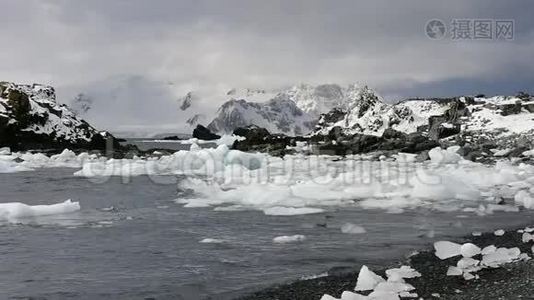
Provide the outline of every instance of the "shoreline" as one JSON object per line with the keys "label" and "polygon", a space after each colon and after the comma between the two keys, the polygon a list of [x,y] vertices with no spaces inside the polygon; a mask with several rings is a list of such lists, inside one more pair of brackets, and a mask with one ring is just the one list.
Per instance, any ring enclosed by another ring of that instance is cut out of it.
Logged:
{"label": "shoreline", "polygon": [[[499,299],[521,299],[534,297],[534,260],[520,261],[506,264],[494,269],[484,269],[476,273],[481,278],[467,281],[461,276],[446,276],[448,267],[457,263],[458,257],[441,260],[435,256],[434,249],[427,248],[415,253],[408,258],[395,264],[374,271],[380,276],[384,276],[387,269],[407,264],[422,274],[421,277],[406,279],[406,283],[413,285],[418,296],[417,298],[401,298],[405,299]],[[319,300],[325,293],[339,299],[344,291],[354,291],[358,275],[358,271],[343,274],[329,275],[312,279],[280,284],[273,286],[236,298],[236,300]],[[453,242],[462,243],[470,242],[482,248],[490,245],[509,248],[517,247],[523,252],[532,257],[532,242],[526,244],[522,240],[522,233],[517,232],[525,227],[506,230],[503,236],[498,236],[491,232],[483,233],[479,236],[465,236],[454,240]]]}

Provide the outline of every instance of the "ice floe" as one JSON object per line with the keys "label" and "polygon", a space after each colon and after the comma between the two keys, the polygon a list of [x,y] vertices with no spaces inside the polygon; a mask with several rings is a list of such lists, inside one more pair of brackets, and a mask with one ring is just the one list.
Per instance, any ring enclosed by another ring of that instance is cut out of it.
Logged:
{"label": "ice floe", "polygon": [[361,234],[366,233],[366,229],[364,227],[354,224],[350,223],[346,223],[341,226],[341,231],[342,233],[353,234]]}
{"label": "ice floe", "polygon": [[16,221],[17,219],[50,215],[62,214],[71,213],[80,210],[80,206],[78,202],[73,202],[69,199],[64,202],[55,204],[47,205],[35,205],[33,206],[17,202],[9,203],[0,203],[0,220],[9,221]]}
{"label": "ice floe", "polygon": [[[520,206],[529,209],[534,208],[532,183],[534,179],[534,166],[503,160],[493,165],[486,165],[465,160],[457,154],[458,147],[432,149],[429,154],[431,160],[417,163],[414,155],[401,153],[376,160],[370,155],[349,155],[344,157],[321,155],[287,155],[283,158],[270,156],[264,153],[247,153],[231,149],[223,143],[216,148],[202,148],[192,140],[191,149],[187,151],[183,150],[167,155],[126,159],[110,159],[84,153],[77,155],[68,150],[50,157],[37,153],[11,153],[8,148],[0,151],[0,172],[15,172],[45,167],[71,167],[80,168],[74,175],[99,180],[106,180],[113,175],[128,178],[132,176],[148,175],[153,181],[164,180],[169,181],[168,175],[174,176],[173,184],[178,183],[179,193],[177,202],[189,208],[202,207],[224,210],[228,207],[237,207],[241,210],[258,210],[270,215],[286,216],[324,212],[331,207],[355,206],[365,209],[382,209],[392,213],[402,213],[410,209],[425,207],[446,211],[461,211],[482,216],[497,212],[517,212]],[[515,199],[515,205],[499,203],[498,199]]]}
{"label": "ice floe", "polygon": [[291,216],[295,215],[314,214],[324,212],[324,210],[319,208],[305,207],[286,207],[277,206],[273,207],[267,208],[263,210],[266,215],[281,216]]}
{"label": "ice floe", "polygon": [[275,243],[284,244],[286,243],[301,242],[303,241],[307,238],[303,235],[293,235],[291,236],[279,236],[274,238],[273,241]]}
{"label": "ice floe", "polygon": [[80,168],[85,163],[98,160],[105,160],[106,158],[99,157],[95,154],[81,153],[77,155],[72,151],[68,149],[66,149],[59,154],[53,155],[49,157],[41,153],[19,152],[11,152],[7,147],[0,151],[0,173],[10,173],[27,171],[31,171],[40,168],[56,168],[60,167],[73,168]]}
{"label": "ice floe", "polygon": [[198,242],[201,243],[205,243],[220,244],[225,242],[225,241],[221,239],[209,238],[205,238]]}
{"label": "ice floe", "polygon": [[[365,209],[382,209],[393,212],[401,213],[408,209],[424,206],[451,211],[463,209],[464,211],[484,215],[496,212],[517,212],[520,208],[509,205],[496,204],[496,197],[513,197],[519,190],[524,188],[516,183],[534,179],[534,167],[526,165],[515,165],[505,162],[499,162],[494,166],[485,165],[464,160],[455,153],[454,149],[433,149],[430,161],[418,163],[401,154],[378,161],[369,159],[362,155],[348,156],[342,160],[337,157],[289,155],[282,159],[266,155],[245,157],[245,154],[222,148],[215,150],[194,150],[200,153],[174,154],[174,157],[183,156],[188,161],[199,161],[197,168],[184,168],[177,164],[173,165],[166,164],[167,168],[158,170],[168,172],[203,175],[205,178],[190,178],[179,183],[179,190],[189,190],[194,193],[184,196],[180,195],[180,202],[189,207],[238,205],[244,208],[260,210],[271,215],[274,207],[297,208],[293,212],[309,213],[326,207],[355,205]],[[211,172],[204,172],[202,160],[190,156],[214,157],[219,153],[219,161],[212,162]],[[526,202],[516,203],[529,208]]]}

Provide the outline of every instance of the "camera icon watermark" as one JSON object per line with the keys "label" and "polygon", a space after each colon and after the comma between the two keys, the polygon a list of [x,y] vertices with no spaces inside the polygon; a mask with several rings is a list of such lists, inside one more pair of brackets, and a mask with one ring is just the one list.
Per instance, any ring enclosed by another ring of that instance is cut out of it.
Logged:
{"label": "camera icon watermark", "polygon": [[440,40],[448,37],[452,40],[456,41],[477,40],[502,40],[507,41],[514,40],[515,30],[515,20],[511,19],[453,19],[448,23],[438,19],[432,19],[427,22],[424,28],[427,37],[434,40]]}
{"label": "camera icon watermark", "polygon": [[431,39],[439,40],[444,38],[447,32],[447,29],[445,23],[441,20],[437,19],[433,19],[428,21],[425,27],[425,32],[427,36]]}

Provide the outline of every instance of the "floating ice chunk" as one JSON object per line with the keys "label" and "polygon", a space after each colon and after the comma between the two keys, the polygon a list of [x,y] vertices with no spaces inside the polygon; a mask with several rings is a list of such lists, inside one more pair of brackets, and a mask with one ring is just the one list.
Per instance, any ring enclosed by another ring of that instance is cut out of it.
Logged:
{"label": "floating ice chunk", "polygon": [[274,238],[273,241],[275,243],[284,243],[301,242],[305,240],[307,238],[303,235],[294,235],[290,236],[279,236]]}
{"label": "floating ice chunk", "polygon": [[534,209],[534,198],[530,193],[525,190],[520,190],[515,194],[514,199],[515,203],[522,205],[526,208],[529,209]]}
{"label": "floating ice chunk", "polygon": [[346,223],[341,227],[341,231],[342,233],[351,234],[361,234],[366,233],[366,229],[358,225],[350,223]]}
{"label": "floating ice chunk", "polygon": [[289,216],[298,215],[313,214],[320,213],[324,212],[324,210],[319,208],[305,207],[290,207],[274,206],[276,207],[272,207],[264,209],[263,211],[265,215],[282,216]]}
{"label": "floating ice chunk", "polygon": [[225,241],[221,239],[207,238],[200,240],[199,243],[210,243],[217,244],[224,243]]}
{"label": "floating ice chunk", "polygon": [[4,159],[0,160],[0,173],[13,173],[27,171],[31,171],[32,169],[28,167],[26,167],[18,163],[16,163],[10,160],[2,160]]}
{"label": "floating ice chunk", "polygon": [[525,151],[521,154],[524,156],[534,156],[534,150],[527,150],[529,151]]}
{"label": "floating ice chunk", "polygon": [[476,255],[480,254],[481,250],[479,247],[471,243],[466,243],[462,245],[460,251],[462,256],[468,258],[472,257]]}
{"label": "floating ice chunk", "polygon": [[452,146],[444,150],[438,147],[431,149],[428,154],[432,163],[447,164],[451,164],[459,162],[463,158],[456,152],[461,148],[458,146]]}
{"label": "floating ice chunk", "polygon": [[384,282],[385,282],[385,279],[368,269],[369,268],[365,265],[361,267],[358,277],[357,282],[355,289],[355,291],[367,291],[375,289],[375,288],[379,283]]}
{"label": "floating ice chunk", "polygon": [[505,231],[501,229],[497,230],[494,232],[495,237],[496,236],[503,236],[505,233]]}
{"label": "floating ice chunk", "polygon": [[6,220],[10,221],[15,220],[20,218],[41,216],[50,215],[71,213],[80,210],[79,202],[73,202],[69,199],[64,202],[50,205],[38,205],[32,206],[17,202],[13,203],[0,203],[0,220]]}
{"label": "floating ice chunk", "polygon": [[449,266],[448,270],[446,275],[449,276],[461,276],[463,274],[463,270],[461,268],[454,266]]}
{"label": "floating ice chunk", "polygon": [[435,255],[442,260],[450,258],[456,256],[461,255],[461,247],[462,245],[448,241],[439,241],[433,244],[436,251]]}
{"label": "floating ice chunk", "polygon": [[477,237],[478,236],[482,236],[482,233],[480,232],[473,232],[472,235]]}
{"label": "floating ice chunk", "polygon": [[3,147],[1,148],[0,149],[0,155],[10,155],[11,153],[11,151],[9,147]]}
{"label": "floating ice chunk", "polygon": [[401,266],[400,268],[396,268],[390,269],[385,272],[388,278],[389,283],[390,282],[401,281],[405,278],[411,278],[420,277],[421,273],[418,272],[414,269],[409,266]]}

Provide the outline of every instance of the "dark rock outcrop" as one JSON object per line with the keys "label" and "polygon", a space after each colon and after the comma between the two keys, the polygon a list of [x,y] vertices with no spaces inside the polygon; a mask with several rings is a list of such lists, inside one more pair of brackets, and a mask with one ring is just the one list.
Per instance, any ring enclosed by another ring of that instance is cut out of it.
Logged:
{"label": "dark rock outcrop", "polygon": [[520,101],[515,102],[517,103],[509,104],[505,104],[499,105],[499,109],[501,110],[501,114],[502,116],[506,116],[510,115],[517,114],[521,113],[522,105]]}
{"label": "dark rock outcrop", "polygon": [[197,125],[192,134],[193,137],[202,140],[215,140],[220,138],[222,136],[213,133],[207,128],[201,125]]}
{"label": "dark rock outcrop", "polygon": [[28,85],[22,85],[6,82],[0,82],[0,146],[7,146],[13,150],[48,149],[65,149],[63,148],[93,150],[118,149],[122,148],[110,133],[99,131],[80,118],[69,108],[56,102],[54,88],[38,84]]}
{"label": "dark rock outcrop", "polygon": [[265,152],[275,156],[283,156],[292,153],[293,151],[288,149],[288,146],[294,146],[297,140],[307,140],[303,137],[290,137],[283,134],[270,134],[266,129],[253,125],[237,129],[232,133],[235,135],[245,137],[245,139],[241,141],[235,141],[232,148],[237,150],[244,151]]}

